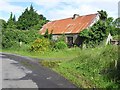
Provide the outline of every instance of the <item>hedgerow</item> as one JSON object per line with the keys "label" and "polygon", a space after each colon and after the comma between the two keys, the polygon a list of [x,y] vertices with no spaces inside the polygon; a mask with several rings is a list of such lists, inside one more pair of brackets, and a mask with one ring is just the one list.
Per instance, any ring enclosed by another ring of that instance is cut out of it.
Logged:
{"label": "hedgerow", "polygon": [[27,31],[19,30],[15,30],[8,28],[10,29],[3,29],[2,32],[2,40],[1,44],[3,49],[6,48],[16,47],[19,46],[20,41],[21,42],[26,44],[30,44],[31,43],[37,38],[41,37],[41,35],[37,33],[39,32],[34,30],[28,30],[30,31],[26,30]]}

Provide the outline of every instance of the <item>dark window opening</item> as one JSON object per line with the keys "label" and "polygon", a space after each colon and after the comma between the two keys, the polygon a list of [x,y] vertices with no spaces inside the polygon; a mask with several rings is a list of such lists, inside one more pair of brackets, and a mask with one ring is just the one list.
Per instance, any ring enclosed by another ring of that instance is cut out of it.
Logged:
{"label": "dark window opening", "polygon": [[67,37],[68,46],[73,46],[73,37]]}

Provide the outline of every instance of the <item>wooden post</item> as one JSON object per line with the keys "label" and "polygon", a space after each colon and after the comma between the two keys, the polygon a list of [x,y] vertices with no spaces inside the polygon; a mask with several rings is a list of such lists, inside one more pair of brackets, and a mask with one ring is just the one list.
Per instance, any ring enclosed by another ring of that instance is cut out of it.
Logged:
{"label": "wooden post", "polygon": [[106,45],[109,44],[110,44],[110,40],[112,40],[113,39],[110,33],[109,34],[106,41]]}
{"label": "wooden post", "polygon": [[20,48],[22,45],[22,41],[20,41]]}
{"label": "wooden post", "polygon": [[115,60],[115,67],[117,70],[117,60]]}

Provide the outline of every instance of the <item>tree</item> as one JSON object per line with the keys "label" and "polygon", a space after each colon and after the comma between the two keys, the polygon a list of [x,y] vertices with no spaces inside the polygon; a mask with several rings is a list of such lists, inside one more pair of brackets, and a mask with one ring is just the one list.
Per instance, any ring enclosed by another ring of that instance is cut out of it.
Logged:
{"label": "tree", "polygon": [[14,14],[14,18],[12,13],[11,11],[10,17],[7,22],[7,28],[16,29],[16,25],[15,16]]}
{"label": "tree", "polygon": [[46,19],[46,18],[42,16],[44,15],[39,15],[34,9],[32,5],[31,4],[30,9],[26,8],[25,10],[22,14],[18,19],[17,24],[17,28],[23,30],[28,30],[32,28],[32,29],[36,29],[37,30],[41,28],[43,24],[45,24],[47,20]]}
{"label": "tree", "polygon": [[48,29],[47,29],[44,35],[45,38],[49,38],[49,34]]}
{"label": "tree", "polygon": [[16,22],[16,18],[14,14],[13,19],[13,21]]}
{"label": "tree", "polygon": [[6,21],[2,19],[0,19],[0,38],[1,36],[0,41],[0,48],[2,48],[2,32],[6,27]]}
{"label": "tree", "polygon": [[113,18],[111,17],[107,18],[107,14],[106,11],[100,10],[102,11],[98,11],[100,15],[100,20],[97,21],[93,26],[88,29],[86,29],[81,32],[80,31],[80,36],[84,38],[85,39],[85,43],[86,43],[88,47],[95,47],[95,46],[100,44],[108,35],[110,32],[113,36],[113,34],[115,30],[115,28],[113,24]]}
{"label": "tree", "polygon": [[28,19],[29,12],[27,7],[24,12],[22,14],[18,19],[17,24],[17,29],[25,30],[28,29],[29,25],[28,27],[29,20]]}
{"label": "tree", "polygon": [[119,28],[120,26],[120,17],[116,19],[115,18],[114,25]]}
{"label": "tree", "polygon": [[50,33],[49,34],[48,29],[46,29],[46,31],[44,35],[42,35],[46,38],[50,39],[51,41],[53,34],[52,35],[53,31],[52,29]]}
{"label": "tree", "polygon": [[100,10],[102,11],[98,11],[100,19],[104,21],[107,19],[107,15],[108,16],[106,11]]}
{"label": "tree", "polygon": [[6,25],[6,21],[2,19],[0,19],[0,30],[3,29],[5,29],[7,24]]}
{"label": "tree", "polygon": [[53,29],[49,35],[49,39],[51,40],[53,36]]}

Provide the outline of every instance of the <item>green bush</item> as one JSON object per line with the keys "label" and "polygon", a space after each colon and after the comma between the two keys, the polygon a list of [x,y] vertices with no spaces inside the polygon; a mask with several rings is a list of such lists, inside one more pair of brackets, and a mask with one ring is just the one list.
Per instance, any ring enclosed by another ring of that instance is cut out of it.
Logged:
{"label": "green bush", "polygon": [[[83,50],[82,49],[78,55],[78,57],[74,58],[71,60],[61,62],[61,64],[57,67],[55,67],[55,70],[64,76],[69,80],[71,81],[79,87],[85,88],[115,88],[119,87],[120,89],[120,58],[118,56],[118,47],[116,46],[109,45],[105,47],[102,47],[90,48]],[[115,66],[115,61],[117,61],[117,63]],[[109,89],[111,90],[113,89]]]}
{"label": "green bush", "polygon": [[66,38],[64,34],[62,35],[59,37],[58,36],[57,42],[63,41],[63,42],[67,41],[65,40]]}
{"label": "green bush", "polygon": [[116,28],[110,32],[112,36],[120,35],[120,28]]}
{"label": "green bush", "polygon": [[37,39],[33,42],[33,43],[30,48],[31,51],[40,52],[46,51],[49,50],[50,46],[50,41],[49,40],[45,38],[40,38],[42,39],[39,38]]}
{"label": "green bush", "polygon": [[63,41],[60,41],[56,43],[55,46],[56,49],[63,49],[67,48],[67,44]]}
{"label": "green bush", "polygon": [[38,31],[32,30],[28,30],[22,31],[24,30],[19,30],[15,29],[15,30],[8,28],[3,30],[2,31],[2,40],[1,44],[3,49],[6,48],[10,48],[16,46],[16,44],[19,45],[19,42],[22,42],[26,44],[30,44],[31,43],[36,39],[42,36],[38,34]]}
{"label": "green bush", "polygon": [[19,46],[19,42],[14,41],[10,40],[6,40],[2,41],[2,48],[10,48],[14,47],[14,48]]}
{"label": "green bush", "polygon": [[17,36],[15,31],[9,30],[2,30],[2,43],[1,41],[2,48],[10,48],[17,45],[18,44],[16,38],[17,40]]}

